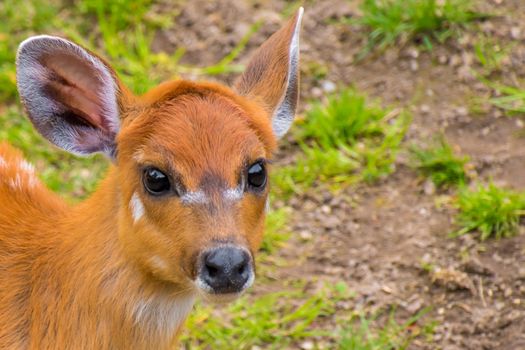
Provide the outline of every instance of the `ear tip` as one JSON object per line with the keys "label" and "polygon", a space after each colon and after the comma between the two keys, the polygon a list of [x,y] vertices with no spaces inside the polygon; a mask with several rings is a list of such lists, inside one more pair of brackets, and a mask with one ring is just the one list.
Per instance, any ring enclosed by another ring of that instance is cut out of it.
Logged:
{"label": "ear tip", "polygon": [[304,12],[304,9],[301,5],[297,11],[291,22],[293,23],[294,31],[294,35],[298,35],[302,25],[302,20]]}
{"label": "ear tip", "polygon": [[60,37],[47,35],[36,35],[28,38],[21,42],[18,47],[16,57],[16,62],[18,65],[21,56],[29,52],[53,45],[57,46],[60,45],[67,45],[72,43]]}
{"label": "ear tip", "polygon": [[299,24],[301,23],[304,12],[304,7],[300,6],[296,13],[296,20],[297,24]]}
{"label": "ear tip", "polygon": [[46,42],[55,41],[60,41],[65,42],[65,40],[61,38],[56,36],[52,36],[43,34],[44,35],[39,35],[31,36],[26,39],[19,44],[18,51],[29,45],[35,45],[33,44],[39,45]]}

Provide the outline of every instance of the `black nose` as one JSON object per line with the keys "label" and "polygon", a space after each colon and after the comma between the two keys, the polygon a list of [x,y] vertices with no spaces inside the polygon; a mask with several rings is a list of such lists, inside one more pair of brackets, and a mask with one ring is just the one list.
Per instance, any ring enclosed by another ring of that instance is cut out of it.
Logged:
{"label": "black nose", "polygon": [[212,289],[214,293],[234,293],[242,291],[246,283],[253,274],[251,264],[250,256],[245,250],[233,247],[221,247],[209,251],[203,254],[202,269],[201,267],[200,278]]}

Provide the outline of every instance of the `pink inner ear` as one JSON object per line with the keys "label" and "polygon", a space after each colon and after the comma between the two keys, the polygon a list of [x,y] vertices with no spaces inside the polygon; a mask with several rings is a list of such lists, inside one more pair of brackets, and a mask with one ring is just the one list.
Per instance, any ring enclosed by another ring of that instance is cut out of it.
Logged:
{"label": "pink inner ear", "polygon": [[47,85],[53,94],[55,99],[72,110],[87,123],[93,126],[101,129],[108,130],[108,126],[105,122],[103,116],[103,102],[97,93],[102,89],[103,83],[98,76],[93,74],[93,69],[86,63],[67,53],[58,54],[48,55],[42,59],[44,64],[52,73],[52,78]]}

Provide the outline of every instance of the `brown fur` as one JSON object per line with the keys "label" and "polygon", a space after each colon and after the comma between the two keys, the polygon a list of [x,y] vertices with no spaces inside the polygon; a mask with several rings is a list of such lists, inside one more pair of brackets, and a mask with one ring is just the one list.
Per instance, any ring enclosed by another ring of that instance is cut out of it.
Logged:
{"label": "brown fur", "polygon": [[[196,273],[196,258],[203,249],[225,241],[245,246],[253,255],[261,244],[264,226],[264,208],[268,190],[261,194],[246,192],[239,202],[229,202],[220,196],[220,191],[237,186],[240,174],[247,165],[260,158],[269,159],[277,146],[270,122],[271,107],[283,92],[283,74],[275,74],[249,92],[250,80],[257,78],[248,69],[248,76],[242,77],[239,90],[246,98],[218,84],[181,81],[164,83],[141,97],[134,96],[120,83],[119,102],[122,126],[117,138],[117,156],[106,177],[92,196],[76,206],[70,206],[38,182],[18,151],[4,143],[0,147],[0,349],[166,349],[172,347],[186,314],[172,316],[197,293],[192,281]],[[191,192],[202,188],[212,200],[205,205],[184,206],[176,196],[161,199],[148,196],[140,183],[143,166],[155,166],[174,176]],[[265,58],[286,69],[287,56],[285,49],[295,22],[294,19],[263,46]],[[133,195],[138,196],[144,208],[144,215],[136,221],[131,206]],[[86,117],[90,123],[97,124],[96,112]],[[250,70],[263,62],[258,57]],[[269,53],[277,49],[277,57]]]}

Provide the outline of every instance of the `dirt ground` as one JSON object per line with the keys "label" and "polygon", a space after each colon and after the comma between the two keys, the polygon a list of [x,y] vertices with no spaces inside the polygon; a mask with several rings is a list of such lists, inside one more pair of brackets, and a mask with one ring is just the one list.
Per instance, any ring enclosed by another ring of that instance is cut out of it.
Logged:
{"label": "dirt ground", "polygon": [[[294,208],[290,226],[293,233],[292,242],[278,254],[293,262],[290,268],[277,271],[277,285],[296,275],[308,276],[317,281],[345,281],[356,294],[352,308],[380,309],[396,306],[400,318],[407,317],[430,305],[433,309],[426,317],[438,322],[432,341],[415,340],[409,349],[525,349],[525,235],[499,241],[478,242],[473,236],[451,239],[448,234],[453,228],[455,211],[450,204],[450,193],[436,191],[408,166],[406,155],[400,155],[394,174],[376,184],[352,186],[336,194],[323,190],[322,185],[287,202],[275,201],[274,206],[288,205]],[[340,19],[358,15],[358,4],[343,0],[306,1],[302,43],[302,112],[308,107],[307,101],[320,98],[336,86],[352,85],[386,104],[408,108],[413,113],[413,121],[405,143],[423,143],[436,133],[443,132],[449,142],[462,154],[470,155],[476,175],[482,179],[493,178],[496,183],[520,189],[525,189],[525,141],[523,119],[504,117],[500,110],[485,105],[475,114],[471,106],[474,97],[488,98],[491,92],[474,76],[475,62],[472,45],[477,32],[492,36],[503,44],[513,44],[509,59],[503,63],[503,79],[510,82],[525,77],[525,8],[522,0],[498,0],[479,2],[480,9],[497,14],[471,28],[458,40],[452,40],[427,52],[413,44],[391,49],[358,62],[354,58],[365,43],[365,33],[350,25],[337,23]],[[196,0],[181,7],[174,28],[160,33],[155,40],[156,46],[174,48],[182,44],[188,49],[185,59],[188,63],[203,66],[212,64],[232,50],[255,20],[264,19],[264,24],[244,52],[251,52],[282,24],[281,14],[290,5],[284,1],[210,1]],[[281,163],[292,161],[288,155],[295,149],[290,138],[278,157]],[[327,75],[319,79],[316,75],[320,67],[326,68]],[[430,273],[423,266],[433,266],[435,273]],[[217,78],[229,81],[231,76]]]}

